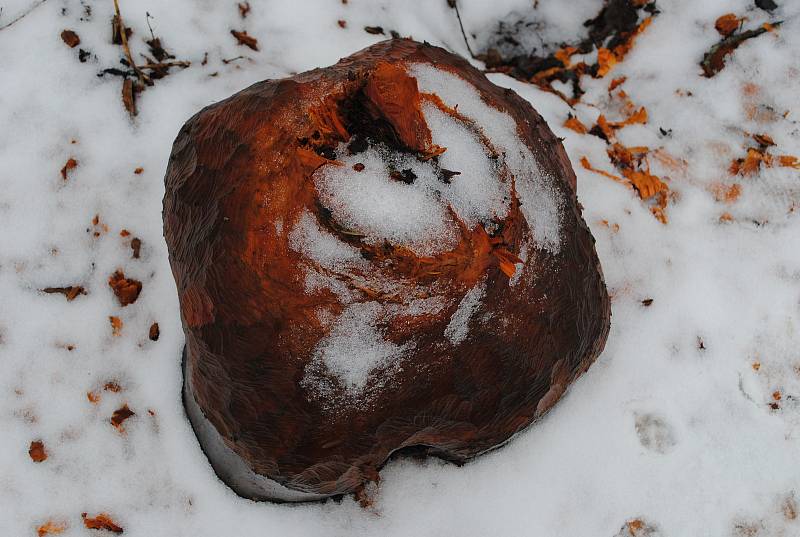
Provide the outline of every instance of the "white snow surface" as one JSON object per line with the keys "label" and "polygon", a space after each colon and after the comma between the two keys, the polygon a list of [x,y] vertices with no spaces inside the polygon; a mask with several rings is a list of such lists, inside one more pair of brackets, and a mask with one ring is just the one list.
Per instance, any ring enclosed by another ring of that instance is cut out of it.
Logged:
{"label": "white snow surface", "polygon": [[[120,48],[109,42],[112,2],[48,0],[9,27],[4,25],[39,2],[13,0],[0,14],[0,352],[0,536],[27,536],[48,520],[66,525],[63,537],[90,535],[79,515],[106,512],[131,536],[482,535],[621,536],[627,520],[642,518],[664,536],[791,536],[800,532],[800,520],[790,517],[800,484],[800,356],[800,239],[798,170],[767,168],[752,177],[740,177],[742,196],[729,206],[715,200],[708,187],[731,179],[726,168],[748,145],[746,132],[770,133],[780,154],[800,154],[796,99],[800,91],[800,5],[778,0],[779,31],[743,43],[715,78],[702,78],[697,63],[717,38],[713,20],[728,11],[747,16],[749,26],[768,20],[749,0],[662,1],[659,14],[628,55],[604,80],[585,80],[586,95],[573,112],[559,98],[502,75],[489,75],[494,83],[512,88],[533,104],[563,141],[578,176],[578,190],[613,299],[611,332],[604,353],[549,414],[504,447],[460,468],[435,460],[394,462],[384,469],[373,507],[364,510],[349,497],[338,503],[292,506],[257,503],[239,498],[216,478],[196,441],[182,409],[180,354],[183,345],[176,294],[160,226],[163,176],[173,139],[184,121],[201,108],[255,82],[329,64],[382,38],[362,31],[364,26],[379,26],[468,55],[454,14],[445,2],[334,1],[254,2],[247,19],[241,20],[234,2],[121,0],[135,56],[145,52],[146,12],[167,49],[193,66],[169,75],[139,96],[139,116],[131,123],[121,103],[119,78],[95,76],[102,68],[119,66]],[[607,81],[625,75],[628,95],[649,111],[649,123],[620,130],[622,144],[660,147],[688,163],[678,172],[650,163],[675,192],[666,226],[656,221],[632,191],[580,167],[580,157],[611,171],[604,142],[560,127],[570,111],[590,124],[608,103]],[[486,27],[530,5],[529,0],[460,0],[466,35],[486,39]],[[540,20],[553,22],[554,34],[570,40],[597,1],[558,10],[556,0],[540,0]],[[106,283],[116,268],[144,283],[136,303],[121,309]],[[75,30],[91,56],[82,64],[58,36],[65,27]],[[77,284],[89,292],[71,302],[38,289]],[[259,40],[260,52],[237,46],[229,30],[244,29]],[[124,402],[135,412],[120,434],[108,419]],[[49,458],[34,464],[27,454],[31,440],[43,440]],[[143,241],[141,257],[134,260],[123,227]],[[64,182],[58,172],[70,156],[79,163]],[[160,324],[161,339],[150,342],[146,332],[154,320]],[[123,320],[121,336],[112,336],[108,316]],[[101,394],[96,406],[86,400],[88,390]],[[118,382],[121,392],[103,391],[106,382]],[[719,223],[721,213],[730,212],[734,222]]]}

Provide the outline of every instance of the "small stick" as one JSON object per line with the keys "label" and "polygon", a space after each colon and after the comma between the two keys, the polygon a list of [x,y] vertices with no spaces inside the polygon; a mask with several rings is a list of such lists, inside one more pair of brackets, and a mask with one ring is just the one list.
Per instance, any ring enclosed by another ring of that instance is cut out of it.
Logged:
{"label": "small stick", "polygon": [[189,67],[192,63],[188,61],[169,61],[167,62],[151,63],[147,63],[140,66],[140,69],[156,69],[166,67]]}
{"label": "small stick", "polygon": [[132,69],[133,69],[139,79],[140,83],[149,85],[150,80],[148,76],[143,73],[137,66],[134,61],[128,45],[126,29],[121,15],[118,0],[114,0],[114,5],[117,18],[117,23],[119,27],[121,41],[123,49]]}
{"label": "small stick", "polygon": [[463,25],[458,6],[457,0],[452,0],[452,3],[450,4],[455,10],[462,35],[468,51],[473,58],[475,58],[475,55],[472,50],[468,41]]}

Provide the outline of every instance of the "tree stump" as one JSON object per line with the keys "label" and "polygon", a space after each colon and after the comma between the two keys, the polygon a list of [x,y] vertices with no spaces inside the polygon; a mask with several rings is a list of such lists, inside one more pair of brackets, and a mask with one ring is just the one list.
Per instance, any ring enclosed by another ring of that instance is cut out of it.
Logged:
{"label": "tree stump", "polygon": [[306,501],[355,492],[374,480],[389,457],[411,451],[460,464],[500,445],[550,409],[602,351],[609,329],[609,300],[592,239],[577,202],[575,176],[562,145],[530,105],[510,90],[497,87],[466,61],[437,47],[399,38],[379,43],[331,65],[284,79],[263,81],[199,112],[184,125],[175,141],[166,176],[164,231],[177,288],[186,341],[184,403],[198,439],[219,477],[243,497],[280,501]]}

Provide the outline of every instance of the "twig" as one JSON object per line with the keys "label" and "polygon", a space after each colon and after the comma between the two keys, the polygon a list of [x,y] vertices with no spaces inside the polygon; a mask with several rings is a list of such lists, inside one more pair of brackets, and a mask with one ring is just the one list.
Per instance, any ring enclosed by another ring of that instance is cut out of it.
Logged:
{"label": "twig", "polygon": [[465,43],[468,51],[472,58],[475,59],[475,55],[472,50],[469,43],[464,29],[457,2],[457,0],[448,0],[448,4],[455,10],[460,29]]}
{"label": "twig", "polygon": [[30,7],[15,18],[4,25],[0,26],[0,31],[11,26],[29,14],[37,8],[44,4],[48,0],[39,0]]}
{"label": "twig", "polygon": [[129,48],[126,30],[120,11],[118,0],[114,0],[114,5],[123,49],[131,67],[137,75],[141,84],[146,85],[151,85],[152,83],[147,75],[140,70],[135,63]]}
{"label": "twig", "polygon": [[147,63],[140,66],[140,69],[149,69],[153,70],[166,67],[181,67],[185,68],[190,66],[192,62],[186,61],[170,61],[166,62]]}

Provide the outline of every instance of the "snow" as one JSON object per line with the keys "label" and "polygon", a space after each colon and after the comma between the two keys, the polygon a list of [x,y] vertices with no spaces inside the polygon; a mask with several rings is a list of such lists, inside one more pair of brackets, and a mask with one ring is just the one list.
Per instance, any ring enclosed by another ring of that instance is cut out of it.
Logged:
{"label": "snow", "polygon": [[469,330],[469,324],[473,315],[480,305],[482,299],[485,292],[485,281],[482,280],[466,293],[452,316],[450,321],[444,332],[444,336],[454,345],[458,345],[467,337]]}
{"label": "snow", "polygon": [[415,64],[410,67],[410,72],[417,80],[420,92],[436,94],[449,106],[473,121],[482,128],[484,134],[495,146],[513,176],[523,215],[531,228],[536,246],[555,253],[559,251],[561,230],[559,201],[556,194],[544,179],[544,174],[539,168],[535,157],[518,136],[516,124],[511,116],[484,103],[476,89],[460,77],[426,64]]}
{"label": "snow", "polygon": [[[797,534],[799,522],[787,514],[800,488],[799,450],[800,235],[797,170],[771,167],[749,178],[727,176],[729,160],[745,154],[748,133],[768,132],[782,154],[800,154],[795,100],[800,88],[800,9],[794,2],[779,2],[780,30],[743,43],[715,78],[701,78],[698,61],[717,39],[713,20],[728,11],[747,16],[754,27],[768,19],[747,0],[658,2],[661,12],[610,76],[628,76],[624,87],[634,102],[648,108],[649,122],[619,131],[623,144],[656,146],[688,162],[683,171],[652,161],[653,172],[667,177],[676,199],[670,202],[668,225],[659,224],[632,191],[580,167],[581,156],[611,171],[602,140],[560,127],[570,111],[589,124],[610,105],[606,79],[586,81],[587,94],[574,111],[553,95],[496,73],[489,78],[529,99],[561,138],[578,176],[578,190],[613,299],[612,329],[604,354],[545,418],[501,448],[461,468],[437,460],[392,462],[382,472],[374,507],[364,510],[348,497],[339,503],[290,506],[251,502],[238,497],[215,478],[188,424],[181,403],[181,334],[177,298],[161,233],[163,176],[172,142],[182,123],[199,109],[257,81],[327,65],[382,38],[362,31],[376,25],[468,55],[456,19],[445,2],[325,1],[256,3],[247,19],[241,21],[234,2],[121,0],[122,13],[133,28],[134,55],[144,51],[145,11],[168,50],[193,65],[162,80],[139,96],[139,116],[131,123],[120,101],[120,79],[95,76],[102,68],[119,66],[120,49],[108,41],[112,2],[91,2],[91,17],[79,3],[48,0],[0,34],[0,216],[0,535],[36,535],[36,527],[51,519],[66,523],[65,537],[87,535],[79,514],[107,512],[132,536],[305,535],[624,535],[625,522],[639,518],[658,528],[659,535],[774,536]],[[458,1],[474,49],[487,39],[486,27],[528,8],[529,0]],[[542,1],[537,20],[554,23],[554,41],[571,40],[596,10],[589,1],[558,10],[558,0]],[[144,284],[136,303],[121,309],[106,281],[117,268]],[[732,205],[716,202],[708,187],[719,181],[742,183],[742,197]],[[92,55],[85,64],[58,37],[63,28],[74,29]],[[70,302],[37,289],[78,284],[89,293]],[[259,39],[259,53],[238,47],[228,31],[241,28]],[[108,419],[125,402],[135,413],[118,433]],[[0,28],[34,3],[5,1]],[[37,438],[43,440],[49,459],[34,464],[26,451]],[[143,241],[141,258],[133,260],[124,228]],[[64,182],[58,172],[70,156],[80,162]],[[110,315],[124,321],[121,336],[111,336]],[[146,331],[158,321],[162,337],[150,342]],[[536,223],[536,231],[557,228],[557,220]],[[458,110],[465,113],[473,100],[465,95]],[[96,406],[87,400],[89,390],[101,394]],[[734,222],[719,223],[721,213],[730,212]],[[102,390],[113,379],[122,391]],[[505,129],[502,117],[486,124]],[[539,200],[534,181],[528,197]],[[463,89],[448,83],[452,96]]]}
{"label": "snow", "polygon": [[[336,320],[329,335],[321,340],[314,352],[314,357],[307,367],[302,383],[331,408],[335,408],[343,402],[337,400],[336,385],[324,376],[323,373],[333,374],[344,384],[346,403],[362,406],[370,402],[369,395],[375,395],[378,390],[384,386],[392,371],[391,366],[397,371],[399,359],[414,347],[413,341],[398,345],[386,340],[376,325],[382,316],[382,306],[376,300],[367,302],[350,304]],[[365,393],[367,386],[367,382],[377,377],[374,372],[381,369],[377,384],[374,381],[369,394]]]}

